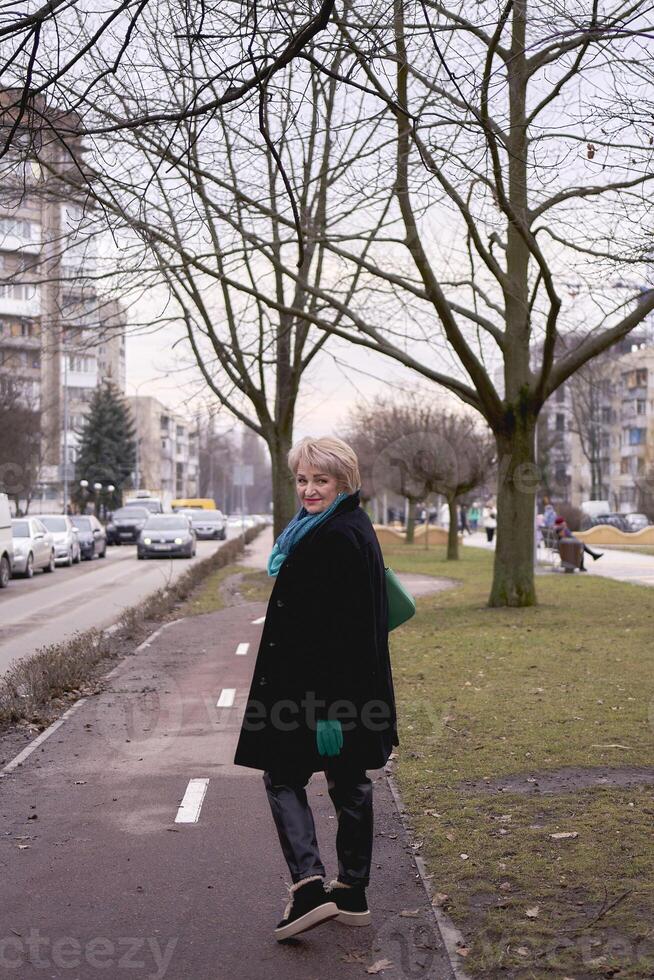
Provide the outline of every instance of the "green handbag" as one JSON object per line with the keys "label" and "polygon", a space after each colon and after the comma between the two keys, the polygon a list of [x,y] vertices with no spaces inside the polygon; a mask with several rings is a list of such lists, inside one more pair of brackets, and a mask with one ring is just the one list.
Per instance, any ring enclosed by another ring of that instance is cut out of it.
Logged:
{"label": "green handbag", "polygon": [[388,602],[388,630],[391,631],[413,616],[416,611],[416,604],[412,595],[408,592],[390,567],[384,565]]}

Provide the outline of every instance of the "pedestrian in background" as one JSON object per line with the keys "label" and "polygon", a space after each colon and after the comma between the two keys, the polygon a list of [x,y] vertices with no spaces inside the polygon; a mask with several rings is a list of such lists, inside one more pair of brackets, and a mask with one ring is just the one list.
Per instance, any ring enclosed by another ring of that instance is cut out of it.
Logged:
{"label": "pedestrian in background", "polygon": [[[234,764],[260,769],[283,854],[292,879],[288,903],[273,935],[281,941],[333,918],[346,925],[367,925],[371,919],[365,892],[370,880],[373,839],[372,782],[365,770],[382,768],[399,742],[388,643],[388,609],[383,556],[371,521],[360,504],[360,476],[357,458],[351,447],[338,438],[302,439],[287,456],[301,507],[275,542],[267,567],[276,580],[269,601]],[[319,852],[314,823],[305,788],[313,773],[323,771],[338,820],[336,843],[339,876],[324,887],[325,870]]]}
{"label": "pedestrian in background", "polygon": [[466,504],[461,504],[459,510],[459,525],[462,535],[466,530],[470,536],[472,532],[468,523],[468,509]]}
{"label": "pedestrian in background", "polygon": [[484,525],[488,543],[492,543],[494,536],[497,525],[496,514],[494,509],[488,507],[485,508]]}
{"label": "pedestrian in background", "polygon": [[555,522],[557,517],[556,511],[552,504],[548,503],[544,508],[543,515],[543,526],[549,528],[554,527]]}

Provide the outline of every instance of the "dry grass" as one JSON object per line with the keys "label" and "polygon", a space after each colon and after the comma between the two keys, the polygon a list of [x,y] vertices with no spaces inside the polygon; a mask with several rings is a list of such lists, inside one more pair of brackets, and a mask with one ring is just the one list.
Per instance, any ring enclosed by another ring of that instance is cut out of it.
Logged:
{"label": "dry grass", "polygon": [[[633,766],[652,777],[654,681],[653,658],[654,593],[648,588],[595,577],[538,576],[538,608],[493,610],[486,606],[493,557],[481,549],[466,548],[459,563],[445,563],[442,551],[403,547],[385,551],[393,568],[458,577],[460,587],[419,600],[419,615],[392,635],[393,667],[400,725],[396,775],[436,891],[445,894],[444,905],[469,942],[460,961],[469,974],[480,979],[621,977],[637,980],[654,975],[654,853],[650,843],[654,798],[652,787],[638,783],[637,771],[631,786],[618,785]],[[606,776],[605,785],[586,786],[574,773]],[[547,773],[548,786],[539,792],[538,778]],[[579,836],[554,840],[553,833],[574,833]],[[501,792],[503,778],[512,788]]]}

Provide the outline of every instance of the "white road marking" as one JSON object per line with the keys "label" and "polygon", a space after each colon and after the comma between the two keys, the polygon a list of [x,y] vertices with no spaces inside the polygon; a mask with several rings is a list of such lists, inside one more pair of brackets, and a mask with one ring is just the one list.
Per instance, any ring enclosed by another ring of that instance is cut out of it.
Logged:
{"label": "white road marking", "polygon": [[236,655],[246,655],[248,651],[250,643],[246,642],[243,642],[238,644],[236,651]]}
{"label": "white road marking", "polygon": [[229,707],[233,706],[236,689],[227,688],[222,690],[218,701],[215,707]]}
{"label": "white road marking", "polygon": [[252,624],[257,625],[265,622],[265,616],[262,616],[258,618],[252,621],[251,620]]}
{"label": "white road marking", "polygon": [[198,821],[201,809],[207,790],[209,782],[209,778],[192,778],[189,782],[185,793],[175,818],[175,823],[194,823]]}

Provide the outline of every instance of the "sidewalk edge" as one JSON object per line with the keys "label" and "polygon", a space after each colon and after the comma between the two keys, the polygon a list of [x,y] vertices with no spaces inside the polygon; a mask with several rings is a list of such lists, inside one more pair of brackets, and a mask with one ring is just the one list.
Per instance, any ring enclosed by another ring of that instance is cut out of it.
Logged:
{"label": "sidewalk edge", "polygon": [[[470,976],[463,971],[457,958],[457,944],[462,946],[466,945],[463,935],[450,918],[441,908],[432,904],[433,894],[424,859],[411,849],[414,862],[426,893],[430,907],[432,911],[437,929],[441,936],[455,980],[471,980]],[[392,771],[387,762],[384,772],[390,790],[407,839],[409,835],[409,823],[405,816],[406,809]]]}

